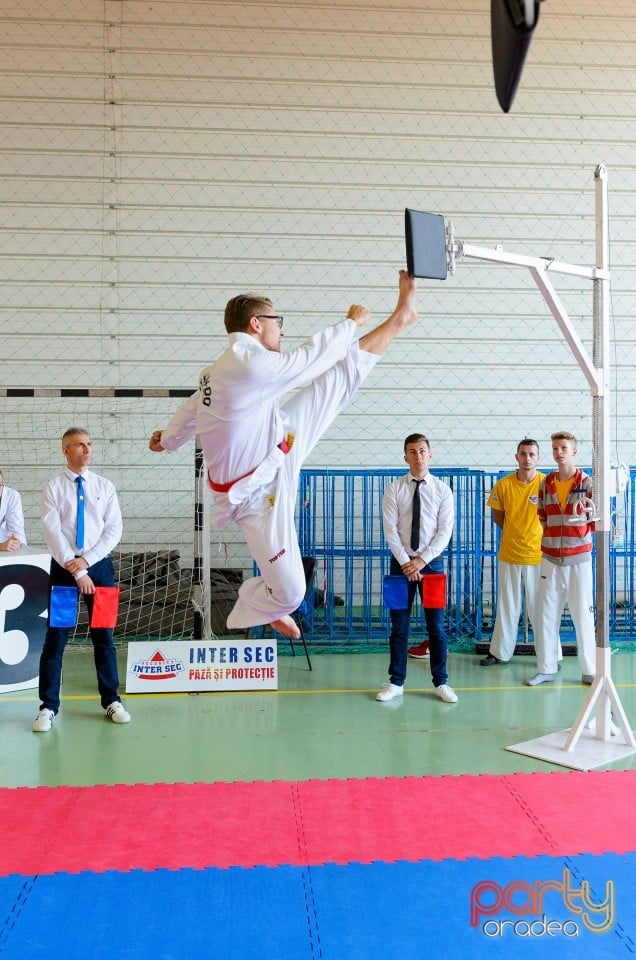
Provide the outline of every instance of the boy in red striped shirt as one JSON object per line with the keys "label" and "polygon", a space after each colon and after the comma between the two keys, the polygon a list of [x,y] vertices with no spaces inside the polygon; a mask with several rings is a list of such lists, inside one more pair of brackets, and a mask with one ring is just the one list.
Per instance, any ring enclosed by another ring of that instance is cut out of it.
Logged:
{"label": "boy in red striped shirt", "polygon": [[595,627],[593,597],[592,556],[594,524],[592,517],[594,509],[592,479],[575,465],[577,441],[573,434],[560,430],[551,436],[553,457],[559,469],[545,477],[540,486],[538,498],[538,516],[543,529],[541,548],[542,554],[539,578],[537,623],[535,629],[535,645],[537,656],[537,673],[526,682],[532,686],[555,680],[558,670],[559,628],[566,601],[575,627],[578,658],[583,683],[592,684],[595,672]]}

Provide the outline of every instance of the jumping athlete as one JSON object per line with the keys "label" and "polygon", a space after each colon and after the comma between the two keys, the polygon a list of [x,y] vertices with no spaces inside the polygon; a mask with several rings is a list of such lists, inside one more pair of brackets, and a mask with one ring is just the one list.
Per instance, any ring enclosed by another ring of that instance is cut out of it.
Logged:
{"label": "jumping athlete", "polygon": [[[197,434],[201,444],[215,503],[212,524],[219,529],[232,520],[239,526],[262,575],[244,581],[226,624],[231,629],[244,629],[269,623],[278,632],[296,639],[301,634],[291,615],[303,601],[306,585],[294,519],[299,475],[303,462],[338,414],[345,407],[395,337],[418,319],[415,307],[416,280],[400,270],[397,306],[385,321],[358,340],[356,331],[370,320],[370,312],[360,304],[351,306],[345,319],[315,335],[288,353],[281,353],[283,319],[268,298],[247,294],[230,299],[225,310],[225,326],[230,339],[228,349],[199,375],[199,389],[179,407],[164,429],[154,431],[148,445],[153,452],[178,449]],[[293,398],[279,406],[280,398],[301,386]]]}

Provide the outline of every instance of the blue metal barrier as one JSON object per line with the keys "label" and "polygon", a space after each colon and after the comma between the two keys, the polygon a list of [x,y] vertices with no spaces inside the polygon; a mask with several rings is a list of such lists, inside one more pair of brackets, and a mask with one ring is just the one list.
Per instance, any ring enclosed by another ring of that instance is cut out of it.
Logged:
{"label": "blue metal barrier", "polygon": [[[297,513],[297,521],[301,554],[317,558],[314,601],[310,606],[304,622],[307,638],[323,644],[357,644],[387,638],[390,618],[382,602],[382,579],[388,573],[390,554],[382,532],[382,497],[386,484],[402,474],[402,470],[305,469],[301,472]],[[431,470],[453,489],[456,515],[454,534],[444,557],[448,579],[447,631],[452,641],[464,640],[475,643],[488,639],[496,612],[498,531],[485,504],[492,485],[504,473],[459,469]],[[612,640],[636,640],[634,605],[634,546],[636,542],[636,470],[632,470],[629,485],[619,508],[613,503],[617,532],[610,559],[610,625]],[[566,633],[571,626],[566,616],[562,625]],[[415,613],[423,625],[423,612]]]}
{"label": "blue metal barrier", "polygon": [[[306,627],[310,637],[323,643],[359,643],[368,640],[387,639],[390,617],[382,604],[382,581],[389,568],[390,554],[382,531],[382,499],[385,486],[402,474],[403,470],[348,470],[306,469],[301,472],[297,516],[301,553],[317,559],[315,602],[308,615]],[[484,472],[464,469],[431,471],[450,486],[454,494],[456,519],[453,537],[444,556],[448,578],[447,626],[450,637],[481,637],[482,615],[482,549],[480,533],[484,514]]]}

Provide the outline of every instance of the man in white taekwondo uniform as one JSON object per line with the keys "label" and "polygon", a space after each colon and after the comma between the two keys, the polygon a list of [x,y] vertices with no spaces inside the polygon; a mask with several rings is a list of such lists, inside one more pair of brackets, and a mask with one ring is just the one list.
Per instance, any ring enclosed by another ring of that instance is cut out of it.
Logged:
{"label": "man in white taekwondo uniform", "polygon": [[[299,637],[299,629],[290,615],[301,604],[306,588],[294,518],[299,474],[302,464],[321,436],[345,406],[397,334],[417,320],[415,305],[416,280],[402,270],[399,276],[399,291],[396,309],[383,323],[358,340],[355,332],[371,318],[368,309],[358,305],[351,306],[346,319],[313,336],[289,353],[280,353],[283,320],[268,298],[244,294],[229,301],[225,311],[225,323],[230,345],[220,358],[201,372],[198,391],[177,410],[164,430],[154,431],[148,445],[152,451],[176,450],[197,434],[202,447],[215,503],[213,525],[221,528],[232,520],[239,526],[262,575],[245,581],[240,587],[238,599],[226,622],[229,629],[243,629],[268,623],[284,636]],[[303,389],[279,407],[280,397],[303,385]]]}

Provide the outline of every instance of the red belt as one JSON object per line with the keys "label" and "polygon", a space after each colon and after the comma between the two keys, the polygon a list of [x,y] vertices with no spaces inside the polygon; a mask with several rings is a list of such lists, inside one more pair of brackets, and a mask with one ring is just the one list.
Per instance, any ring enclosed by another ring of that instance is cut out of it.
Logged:
{"label": "red belt", "polygon": [[[256,468],[255,468],[235,479],[226,483],[214,483],[208,475],[208,483],[213,492],[225,493],[229,491],[233,486],[241,480],[253,474]],[[290,437],[286,436],[277,446],[284,454],[288,453],[292,445],[292,441]]]}

